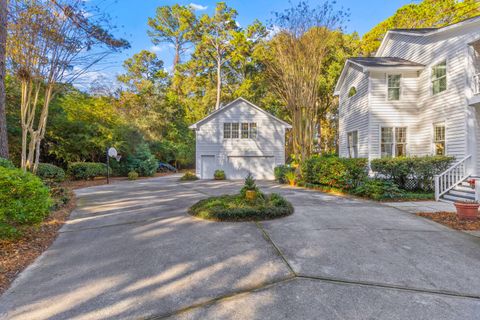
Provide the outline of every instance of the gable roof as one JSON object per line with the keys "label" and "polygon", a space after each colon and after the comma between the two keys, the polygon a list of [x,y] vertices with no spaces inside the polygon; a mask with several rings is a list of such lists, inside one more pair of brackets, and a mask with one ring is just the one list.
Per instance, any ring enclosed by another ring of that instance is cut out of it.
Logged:
{"label": "gable roof", "polygon": [[442,27],[432,28],[415,28],[410,29],[406,28],[388,30],[376,54],[377,58],[382,55],[386,45],[388,41],[392,34],[402,34],[415,37],[424,37],[452,30],[463,28],[471,25],[480,23],[480,15],[472,17],[459,22]]}
{"label": "gable roof", "polygon": [[367,72],[373,70],[385,70],[387,71],[391,69],[398,70],[422,70],[425,66],[421,64],[415,62],[400,58],[394,57],[355,57],[347,59],[347,60],[337,83],[334,90],[334,95],[339,95],[341,86],[342,86],[346,76],[348,70],[351,65],[355,65],[361,68],[362,72]]}
{"label": "gable roof", "polygon": [[216,110],[208,115],[204,118],[188,127],[191,129],[198,129],[198,126],[207,121],[213,118],[219,114],[220,113],[234,106],[239,102],[244,102],[251,107],[284,125],[286,128],[291,129],[292,127],[291,125],[284,121],[274,116],[268,112],[259,107],[247,100],[241,97],[240,97],[229,103],[223,107]]}

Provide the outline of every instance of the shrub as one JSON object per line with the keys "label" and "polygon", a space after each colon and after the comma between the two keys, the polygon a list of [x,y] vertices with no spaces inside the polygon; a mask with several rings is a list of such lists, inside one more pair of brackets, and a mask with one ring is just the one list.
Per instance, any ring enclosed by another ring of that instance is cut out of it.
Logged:
{"label": "shrub", "polygon": [[214,179],[217,180],[225,180],[226,178],[225,172],[222,170],[215,170],[214,175]]}
{"label": "shrub", "polygon": [[85,162],[79,162],[75,163],[70,163],[68,170],[68,174],[75,180],[92,180],[96,177],[105,176],[107,175],[106,164],[101,163]]}
{"label": "shrub", "polygon": [[285,178],[291,186],[294,186],[296,181],[296,175],[294,171],[289,171],[285,173]]}
{"label": "shrub", "polygon": [[280,183],[286,183],[288,182],[286,179],[285,175],[289,172],[293,172],[295,169],[291,167],[285,165],[281,165],[274,168],[274,173],[276,181]]}
{"label": "shrub", "polygon": [[368,172],[367,163],[368,163],[367,159],[359,158],[350,159],[344,158],[340,158],[334,155],[319,156],[315,155],[304,161],[301,166],[302,179],[306,183],[311,184],[322,185],[347,190],[353,189],[366,179]]}
{"label": "shrub", "polygon": [[234,221],[261,220],[277,218],[289,215],[294,211],[293,206],[286,200],[278,194],[262,195],[251,201],[247,200],[241,195],[226,195],[208,198],[200,201],[194,205],[189,210],[190,214],[201,218],[219,221]]}
{"label": "shrub", "polygon": [[377,179],[368,179],[362,184],[356,187],[352,192],[353,194],[364,197],[370,198],[376,200],[394,199],[403,198],[404,192],[398,188],[396,184],[390,181],[383,180]]}
{"label": "shrub", "polygon": [[401,188],[408,190],[417,190],[431,191],[434,187],[434,176],[441,173],[450,167],[454,159],[453,157],[441,156],[425,156],[423,157],[407,157],[387,158],[375,159],[371,161],[371,168],[375,173],[378,179],[379,178],[391,180]]}
{"label": "shrub", "polygon": [[135,171],[130,171],[128,174],[128,179],[131,180],[137,180],[139,176],[137,172]]}
{"label": "shrub", "polygon": [[241,196],[244,197],[245,197],[246,193],[246,191],[254,191],[258,194],[260,191],[256,184],[254,179],[251,173],[248,173],[248,174],[244,181],[244,185],[240,191]]}
{"label": "shrub", "polygon": [[200,179],[192,172],[187,171],[180,179],[182,181],[192,181]]}
{"label": "shrub", "polygon": [[0,167],[9,168],[15,168],[14,164],[9,160],[4,158],[1,158],[0,156]]}
{"label": "shrub", "polygon": [[152,176],[155,174],[158,167],[158,162],[154,155],[151,152],[147,144],[141,144],[133,155],[128,156],[126,159],[126,164],[127,172],[135,171],[141,176]]}
{"label": "shrub", "polygon": [[48,189],[39,178],[32,174],[16,168],[6,168],[0,167],[0,237],[3,238],[11,237],[20,233],[19,228],[24,225],[32,225],[40,222],[48,215],[52,202]]}
{"label": "shrub", "polygon": [[61,182],[65,180],[65,171],[61,168],[57,166],[51,164],[45,163],[40,163],[38,166],[37,172],[36,173],[42,180],[46,181]]}

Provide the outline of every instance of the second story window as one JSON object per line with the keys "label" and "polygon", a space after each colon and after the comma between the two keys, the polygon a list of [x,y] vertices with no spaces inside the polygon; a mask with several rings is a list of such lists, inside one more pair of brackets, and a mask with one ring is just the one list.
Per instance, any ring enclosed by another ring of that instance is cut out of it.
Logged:
{"label": "second story window", "polygon": [[227,123],[227,122],[223,124],[223,135],[224,139],[240,139],[238,138],[247,139],[256,139],[257,135],[257,123]]}
{"label": "second story window", "polygon": [[239,137],[239,123],[234,123],[230,124],[232,125],[232,133],[231,138],[234,139],[238,139]]}
{"label": "second story window", "polygon": [[244,139],[248,139],[249,137],[249,124],[247,123],[242,123],[241,126],[241,138]]}
{"label": "second story window", "polygon": [[224,123],[224,139],[229,139],[232,137],[231,126],[232,128],[232,123]]}
{"label": "second story window", "polygon": [[447,89],[447,65],[446,61],[444,61],[432,67],[431,75],[432,87],[432,94],[434,95],[444,91]]}
{"label": "second story window", "polygon": [[355,94],[356,96],[357,90],[355,86],[353,86],[349,89],[348,94],[348,96],[349,98],[354,96]]}
{"label": "second story window", "polygon": [[388,101],[396,101],[400,100],[401,86],[401,75],[389,75],[387,76],[388,94],[387,92]]}

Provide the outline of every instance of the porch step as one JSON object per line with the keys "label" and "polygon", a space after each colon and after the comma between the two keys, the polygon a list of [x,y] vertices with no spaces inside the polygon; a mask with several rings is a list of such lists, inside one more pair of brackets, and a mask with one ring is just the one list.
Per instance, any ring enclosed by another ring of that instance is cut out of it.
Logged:
{"label": "porch step", "polygon": [[442,196],[440,200],[447,202],[451,202],[452,203],[458,201],[474,201],[475,199],[475,190],[471,188],[469,182],[468,184],[468,179],[455,187]]}

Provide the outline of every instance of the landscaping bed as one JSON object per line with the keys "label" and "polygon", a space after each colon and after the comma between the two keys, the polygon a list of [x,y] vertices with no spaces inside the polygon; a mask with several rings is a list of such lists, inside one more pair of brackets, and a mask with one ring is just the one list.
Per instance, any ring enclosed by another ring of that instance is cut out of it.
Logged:
{"label": "landscaping bed", "polygon": [[225,195],[208,198],[198,202],[189,209],[189,213],[193,216],[205,219],[217,221],[253,221],[273,219],[283,217],[292,214],[294,210],[292,205],[280,195],[273,193],[268,195],[259,193],[255,200],[247,200],[241,194],[231,195]]}
{"label": "landscaping bed", "polygon": [[72,191],[68,190],[69,201],[65,205],[50,213],[48,217],[38,225],[26,227],[22,228],[22,235],[17,238],[0,240],[0,294],[7,290],[10,284],[20,272],[30,264],[48,248],[57,236],[58,231],[68,217],[70,213],[75,207],[75,199]]}
{"label": "landscaping bed", "polygon": [[417,215],[422,217],[427,218],[436,222],[457,230],[472,231],[480,231],[480,218],[474,221],[462,220],[458,219],[456,212],[426,212],[422,213],[417,213]]}

